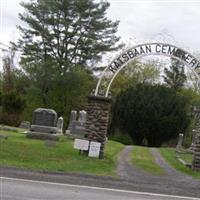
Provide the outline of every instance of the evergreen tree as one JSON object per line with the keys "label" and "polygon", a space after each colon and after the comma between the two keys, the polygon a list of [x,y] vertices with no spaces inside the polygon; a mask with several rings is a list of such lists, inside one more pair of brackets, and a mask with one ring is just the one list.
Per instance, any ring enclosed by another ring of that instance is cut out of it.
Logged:
{"label": "evergreen tree", "polygon": [[183,96],[173,90],[162,85],[154,85],[138,84],[138,85],[130,87],[120,93],[117,97],[114,107],[112,115],[112,122],[111,126],[115,129],[119,129],[123,133],[129,134],[136,145],[160,146],[163,143],[168,141],[172,139],[176,139],[180,132],[184,133],[186,130],[190,122],[190,118],[187,114],[188,106],[188,100]]}
{"label": "evergreen tree", "polygon": [[180,61],[173,59],[171,59],[171,65],[169,69],[167,68],[164,69],[165,75],[163,77],[165,82],[168,86],[176,91],[180,90],[184,85],[185,82],[187,78],[185,74],[184,67],[184,66]]}
{"label": "evergreen tree", "polygon": [[23,36],[19,41],[23,54],[21,61],[25,64],[28,71],[32,70],[35,67],[34,62],[43,66],[44,74],[50,67],[50,65],[55,67],[59,74],[65,74],[72,68],[77,65],[85,66],[85,67],[89,66],[96,61],[100,60],[103,53],[110,51],[117,50],[120,46],[118,42],[120,38],[115,35],[119,22],[113,22],[106,17],[106,11],[110,4],[104,1],[99,2],[92,0],[58,0],[54,1],[40,0],[31,0],[29,4],[24,2],[21,4],[25,9],[25,13],[20,14],[20,19],[28,25],[25,27],[18,26]]}
{"label": "evergreen tree", "polygon": [[[119,21],[113,22],[106,17],[106,12],[110,4],[104,1],[84,0],[54,0],[50,1],[44,0],[30,0],[30,3],[24,2],[20,5],[24,6],[25,12],[19,15],[21,20],[25,22],[26,26],[19,26],[22,36],[18,42],[17,46],[22,52],[20,64],[36,90],[41,92],[42,104],[47,107],[52,104],[52,98],[48,97],[53,93],[54,85],[57,81],[65,83],[65,87],[63,86],[54,92],[56,93],[61,92],[58,96],[63,95],[65,99],[70,99],[69,92],[70,85],[74,82],[67,78],[82,67],[87,73],[83,73],[86,78],[92,74],[87,72],[95,62],[99,61],[104,53],[116,50],[120,47],[119,40],[120,38],[116,36]],[[66,102],[60,102],[59,98],[57,98],[57,103],[66,105]],[[77,94],[77,97],[83,94],[88,94],[88,91],[84,91],[82,94]],[[76,83],[86,84],[81,81],[85,78]],[[85,87],[85,90],[89,90],[88,89],[87,82]],[[79,88],[74,88],[74,90],[79,91]],[[67,109],[64,105],[62,109]]]}
{"label": "evergreen tree", "polygon": [[6,54],[5,56],[4,54],[2,61],[3,67],[3,71],[1,77],[2,75],[0,82],[1,85],[2,83],[2,90],[6,93],[14,90],[14,69],[15,71],[14,63],[15,49],[12,47]]}

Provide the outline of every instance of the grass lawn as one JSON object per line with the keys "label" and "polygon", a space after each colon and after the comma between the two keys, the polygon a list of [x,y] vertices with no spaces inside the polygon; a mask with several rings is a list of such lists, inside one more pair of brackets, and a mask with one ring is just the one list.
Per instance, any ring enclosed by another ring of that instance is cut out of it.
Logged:
{"label": "grass lawn", "polygon": [[131,158],[133,163],[139,168],[140,168],[145,171],[152,174],[157,175],[163,175],[165,173],[163,169],[158,165],[155,162],[154,158],[147,147],[135,146],[133,146],[133,149],[131,153]]}
{"label": "grass lawn", "polygon": [[177,155],[183,160],[186,162],[191,164],[193,160],[193,155],[188,153],[178,153]]}
{"label": "grass lawn", "polygon": [[[176,154],[175,149],[169,148],[160,148],[160,152],[161,154],[166,160],[167,161],[176,169],[189,175],[195,178],[200,178],[200,172],[196,171],[194,171],[191,169],[185,166],[179,162],[176,158]],[[184,156],[187,157],[188,161],[191,160],[191,156]]]}
{"label": "grass lawn", "polygon": [[44,141],[32,139],[28,139],[21,131],[17,132],[5,131],[0,131],[1,134],[9,135],[8,139],[0,139],[0,166],[13,166],[21,168],[33,169],[49,171],[57,171],[70,172],[85,173],[99,175],[116,176],[115,172],[117,159],[117,154],[123,149],[123,145],[119,143],[112,141],[108,141],[106,146],[105,159],[101,160],[97,158],[90,158],[84,155],[79,155],[78,150],[73,149],[73,140],[69,139],[64,136],[61,136],[60,141],[56,143],[55,147],[50,147],[46,145]]}

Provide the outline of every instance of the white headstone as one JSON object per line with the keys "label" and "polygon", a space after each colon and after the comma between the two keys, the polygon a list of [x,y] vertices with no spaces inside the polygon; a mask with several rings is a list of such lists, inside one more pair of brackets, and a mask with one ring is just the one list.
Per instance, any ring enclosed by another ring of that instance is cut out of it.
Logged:
{"label": "white headstone", "polygon": [[176,147],[177,149],[181,149],[182,148],[183,140],[183,136],[185,136],[181,133],[179,134],[178,143]]}
{"label": "white headstone", "polygon": [[63,133],[63,117],[59,117],[57,123],[57,128],[59,133]]}
{"label": "white headstone", "polygon": [[82,124],[80,125],[84,125],[86,122],[87,112],[85,110],[81,110],[79,113],[79,118],[78,121]]}
{"label": "white headstone", "polygon": [[70,121],[76,121],[77,115],[77,111],[73,110],[72,109],[70,117]]}
{"label": "white headstone", "polygon": [[83,150],[87,151],[89,148],[89,141],[88,140],[76,139],[75,138],[74,145],[75,150],[76,149]]}
{"label": "white headstone", "polygon": [[100,150],[101,144],[102,143],[96,142],[90,142],[89,154],[87,155],[90,157],[99,157]]}

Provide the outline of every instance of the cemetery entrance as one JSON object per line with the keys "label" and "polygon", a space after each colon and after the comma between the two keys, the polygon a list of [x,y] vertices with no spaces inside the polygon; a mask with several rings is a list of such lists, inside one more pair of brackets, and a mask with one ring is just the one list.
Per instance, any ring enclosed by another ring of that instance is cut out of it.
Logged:
{"label": "cemetery entrance", "polygon": [[107,130],[109,119],[110,106],[111,102],[111,98],[109,94],[110,88],[115,78],[122,69],[131,61],[135,59],[151,55],[161,55],[169,57],[178,60],[187,66],[193,73],[197,77],[198,81],[200,80],[198,70],[200,67],[200,62],[192,55],[188,52],[184,50],[173,45],[168,44],[164,43],[144,43],[146,44],[141,44],[133,47],[125,51],[116,58],[106,67],[101,76],[99,80],[93,95],[88,97],[87,116],[86,126],[87,138],[92,141],[96,141],[101,143],[100,153],[99,158],[104,158],[104,150],[106,139]]}

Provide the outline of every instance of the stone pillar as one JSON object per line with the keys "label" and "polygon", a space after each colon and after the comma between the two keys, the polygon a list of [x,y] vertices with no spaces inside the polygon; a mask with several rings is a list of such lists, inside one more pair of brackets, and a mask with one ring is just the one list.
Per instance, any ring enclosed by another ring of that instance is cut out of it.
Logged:
{"label": "stone pillar", "polygon": [[110,110],[111,98],[109,98],[98,96],[89,96],[88,99],[88,104],[86,108],[87,113],[86,130],[86,136],[89,140],[99,142],[101,143],[100,153],[99,157],[100,159],[104,158],[104,152],[106,140],[107,130],[108,129],[109,115]]}
{"label": "stone pillar", "polygon": [[196,137],[196,139],[193,150],[194,154],[194,157],[192,165],[192,169],[195,170],[200,170],[200,134],[197,134]]}
{"label": "stone pillar", "polygon": [[199,108],[195,108],[194,110],[196,122],[195,127],[196,130],[194,131],[196,132],[194,140],[194,146],[193,144],[194,148],[193,149],[194,157],[192,165],[192,169],[195,170],[200,170],[200,110]]}

